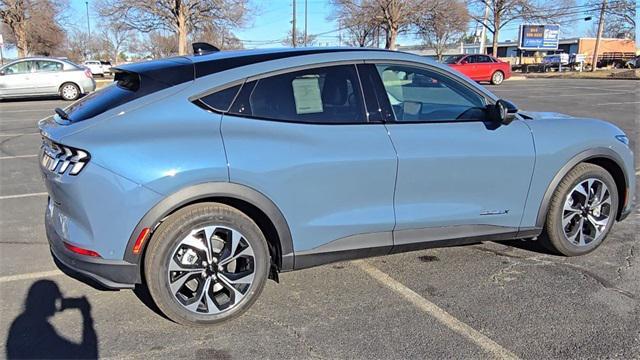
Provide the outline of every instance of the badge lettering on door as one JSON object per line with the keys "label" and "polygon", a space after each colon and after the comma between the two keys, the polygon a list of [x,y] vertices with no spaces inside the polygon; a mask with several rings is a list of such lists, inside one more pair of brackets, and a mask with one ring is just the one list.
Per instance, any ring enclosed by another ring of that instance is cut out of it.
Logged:
{"label": "badge lettering on door", "polygon": [[510,209],[505,209],[507,210],[484,210],[480,212],[480,215],[497,215],[508,214],[509,210]]}

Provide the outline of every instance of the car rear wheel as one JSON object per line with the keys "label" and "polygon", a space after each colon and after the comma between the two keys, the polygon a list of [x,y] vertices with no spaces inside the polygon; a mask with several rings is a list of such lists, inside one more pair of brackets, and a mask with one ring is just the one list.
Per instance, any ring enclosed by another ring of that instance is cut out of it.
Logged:
{"label": "car rear wheel", "polygon": [[241,315],[245,311],[255,302],[262,290],[267,279],[270,261],[265,238],[257,225],[243,213],[229,206],[215,203],[206,203],[188,206],[178,211],[165,220],[158,228],[153,237],[145,255],[145,277],[149,293],[160,310],[171,320],[184,325],[213,325]]}
{"label": "car rear wheel", "polygon": [[491,83],[494,85],[500,85],[504,80],[504,73],[500,71],[495,71],[497,72],[494,72],[491,78]]}
{"label": "car rear wheel", "polygon": [[80,90],[78,86],[72,83],[64,83],[60,88],[60,95],[64,100],[71,101],[76,100],[80,95]]}
{"label": "car rear wheel", "polygon": [[618,206],[618,196],[616,184],[612,176],[603,168],[593,164],[581,163],[571,170],[562,180],[553,194],[546,220],[545,229],[541,238],[542,243],[550,250],[568,256],[575,256],[589,253],[599,246],[607,236],[615,222]]}

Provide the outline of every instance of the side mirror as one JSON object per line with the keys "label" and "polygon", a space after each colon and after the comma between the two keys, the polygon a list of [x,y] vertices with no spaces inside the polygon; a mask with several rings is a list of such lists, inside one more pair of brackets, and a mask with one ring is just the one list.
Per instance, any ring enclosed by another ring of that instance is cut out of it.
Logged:
{"label": "side mirror", "polygon": [[495,104],[491,104],[486,107],[488,119],[493,122],[496,122],[504,125],[508,125],[515,119],[515,115],[518,111],[517,107],[512,103],[505,100],[499,99]]}
{"label": "side mirror", "polygon": [[4,76],[5,75],[5,71],[4,70],[0,70],[0,76]]}

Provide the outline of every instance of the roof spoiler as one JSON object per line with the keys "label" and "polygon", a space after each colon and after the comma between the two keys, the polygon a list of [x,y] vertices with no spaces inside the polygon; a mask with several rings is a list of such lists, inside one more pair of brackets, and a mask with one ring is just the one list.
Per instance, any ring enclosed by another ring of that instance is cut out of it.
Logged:
{"label": "roof spoiler", "polygon": [[194,55],[204,55],[210,53],[217,52],[221,51],[218,48],[208,43],[204,42],[194,42],[192,45]]}

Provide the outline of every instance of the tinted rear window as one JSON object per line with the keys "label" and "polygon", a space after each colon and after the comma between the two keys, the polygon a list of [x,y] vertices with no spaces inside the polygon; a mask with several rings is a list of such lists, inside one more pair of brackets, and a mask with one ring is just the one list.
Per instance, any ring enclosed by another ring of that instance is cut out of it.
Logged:
{"label": "tinted rear window", "polygon": [[133,100],[143,95],[140,90],[140,80],[138,74],[130,73],[122,73],[117,75],[114,83],[101,90],[92,93],[79,100],[66,109],[70,122],[76,122],[85,120],[100,114],[110,109]]}

